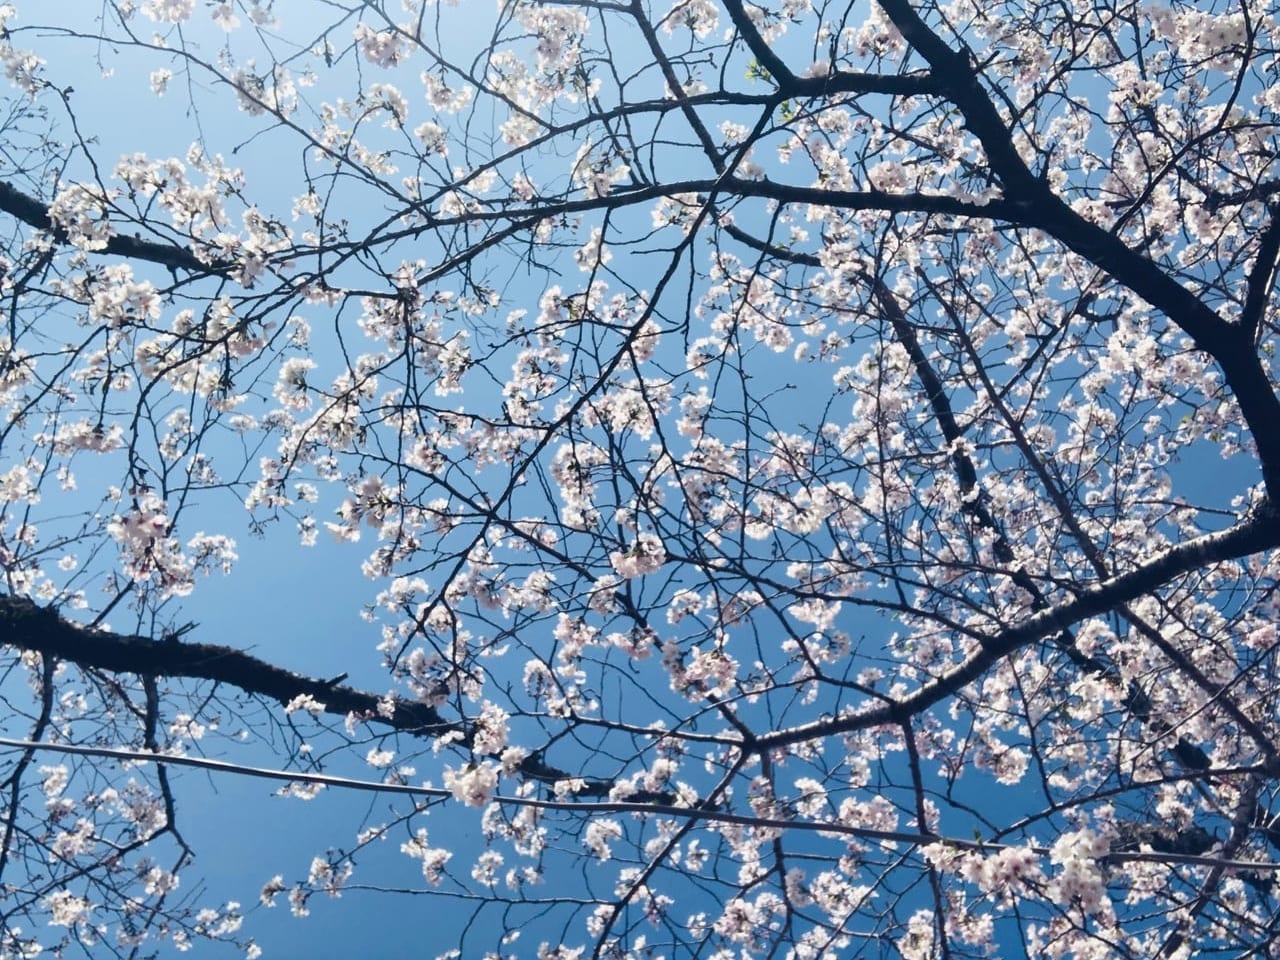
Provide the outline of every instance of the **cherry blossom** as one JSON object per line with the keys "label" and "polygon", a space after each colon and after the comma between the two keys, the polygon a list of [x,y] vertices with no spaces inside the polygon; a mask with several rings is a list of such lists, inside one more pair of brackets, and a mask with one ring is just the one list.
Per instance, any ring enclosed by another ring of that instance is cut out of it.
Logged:
{"label": "cherry blossom", "polygon": [[[7,81],[0,265],[0,632],[6,643],[1,956],[207,951],[269,956],[241,902],[289,903],[280,920],[348,910],[357,888],[391,929],[421,894],[445,905],[422,947],[441,956],[828,958],[875,950],[905,957],[1259,955],[1270,950],[1279,831],[1277,698],[1280,454],[1275,277],[1280,259],[1276,11],[1258,2],[1004,7],[892,0],[844,7],[805,0],[315,4],[141,0],[82,10],[0,5],[0,53]],[[306,819],[309,843],[224,892],[202,876],[200,790],[226,776],[275,778],[262,796]],[[303,605],[325,628],[245,631],[241,612]],[[378,791],[357,825],[325,818],[328,799]],[[265,565],[290,588],[262,597],[253,574]]]}

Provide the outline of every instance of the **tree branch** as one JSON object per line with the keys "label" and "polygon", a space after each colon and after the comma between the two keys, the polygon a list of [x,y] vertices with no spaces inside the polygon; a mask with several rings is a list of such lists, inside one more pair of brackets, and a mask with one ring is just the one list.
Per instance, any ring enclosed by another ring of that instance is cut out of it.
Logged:
{"label": "tree branch", "polygon": [[1193,339],[1195,345],[1218,361],[1246,419],[1258,449],[1262,472],[1270,496],[1280,503],[1280,432],[1273,428],[1280,419],[1280,404],[1253,350],[1252,332],[1239,325],[1232,325],[1150,259],[1129,247],[1120,237],[1081,217],[1023,163],[1009,128],[982,87],[966,53],[954,50],[926,25],[907,0],[884,0],[882,7],[910,45],[928,62],[944,93],[961,111],[967,128],[980,140],[992,171],[1003,185],[1006,202],[1024,210],[1023,221],[1043,229],[1070,249],[1089,260],[1164,313]]}
{"label": "tree branch", "polygon": [[[493,803],[549,810],[596,813],[636,813],[692,821],[727,823],[765,829],[816,832],[890,843],[902,843],[917,846],[937,844],[959,851],[990,855],[1017,845],[915,832],[856,826],[837,821],[803,820],[733,813],[726,810],[629,801],[581,802],[494,794]],[[451,790],[406,784],[377,782],[328,774],[258,767],[194,756],[157,754],[149,751],[74,744],[28,741],[0,737],[0,747],[120,760],[136,763],[181,766],[292,783],[312,783],[342,789],[443,799],[452,797]],[[1168,839],[1155,828],[1127,828],[1122,832],[1123,846],[1106,854],[1105,859],[1111,863],[1146,862],[1195,865],[1237,870],[1280,871],[1280,863],[1241,860],[1203,854],[1213,846],[1199,841],[1204,831],[1194,832],[1180,841]],[[1038,856],[1050,856],[1050,848],[1032,844],[1029,849]],[[1138,849],[1143,842],[1152,845],[1150,852]]]}
{"label": "tree branch", "polygon": [[1277,263],[1280,258],[1280,208],[1272,206],[1268,208],[1270,219],[1261,237],[1253,266],[1248,278],[1246,299],[1241,314],[1241,325],[1249,332],[1251,337],[1255,335],[1261,322],[1274,280]]}
{"label": "tree branch", "polygon": [[1085,619],[1111,612],[1191,571],[1280,546],[1280,513],[1268,500],[1231,529],[1207,534],[1168,548],[1137,568],[1097,583],[1070,600],[1041,611],[1018,624],[987,638],[968,659],[900,701],[881,701],[863,711],[801,725],[760,736],[756,747],[763,752],[808,740],[889,724],[898,724],[926,710],[980,677],[1002,658],[1024,646],[1060,632]]}
{"label": "tree branch", "polygon": [[[412,736],[435,738],[451,733],[462,733],[461,747],[470,747],[475,731],[468,721],[446,719],[431,705],[399,697],[392,698],[393,711],[389,718],[378,712],[384,696],[328,680],[299,675],[230,646],[162,640],[89,628],[67,620],[53,610],[23,598],[0,594],[0,637],[10,646],[95,669],[144,677],[186,678],[227,684],[249,695],[264,697],[285,705],[300,694],[313,696],[327,714],[345,717],[353,712],[369,721]],[[520,772],[531,779],[552,783],[575,776],[547,765],[536,752],[521,763]],[[612,780],[586,780],[578,796],[607,796],[615,784]],[[635,797],[642,802],[670,800],[669,794],[642,792]]]}
{"label": "tree branch", "polygon": [[740,0],[724,0],[724,5],[734,26],[757,61],[780,86],[795,81],[795,76],[778,54],[776,54],[755,27]]}
{"label": "tree branch", "polygon": [[[97,252],[155,263],[171,269],[180,269],[202,274],[223,275],[227,270],[226,266],[202,261],[189,250],[172,244],[146,240],[136,236],[114,235],[108,239],[106,248]],[[0,181],[0,212],[7,213],[30,226],[50,233],[59,243],[66,244],[68,240],[66,233],[54,224],[45,205],[38,200],[19,190],[6,181]]]}
{"label": "tree branch", "polygon": [[[11,595],[0,595],[0,634],[9,645],[90,668],[149,677],[191,678],[229,684],[249,694],[266,697],[283,704],[304,693],[325,704],[325,712],[342,716],[353,713],[378,716],[379,695],[296,674],[229,646],[161,640],[88,628],[65,620],[54,610]],[[380,720],[397,730],[420,735],[437,736],[463,729],[458,723],[445,720],[432,706],[397,698],[393,717]]]}

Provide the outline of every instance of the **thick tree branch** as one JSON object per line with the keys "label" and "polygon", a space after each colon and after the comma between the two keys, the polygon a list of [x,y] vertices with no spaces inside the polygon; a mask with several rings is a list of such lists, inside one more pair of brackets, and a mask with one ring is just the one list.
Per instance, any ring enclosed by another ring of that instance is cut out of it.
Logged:
{"label": "thick tree branch", "polygon": [[1258,450],[1262,472],[1270,496],[1280,503],[1280,432],[1273,428],[1280,419],[1280,401],[1257,360],[1251,330],[1242,325],[1232,325],[1150,259],[1129,247],[1120,237],[1085,219],[1064,202],[1043,179],[1036,176],[1021,158],[1009,126],[982,87],[967,53],[954,50],[926,24],[906,0],[884,0],[882,7],[912,47],[921,54],[942,86],[943,94],[959,108],[970,131],[979,139],[992,171],[1003,185],[1005,201],[1024,212],[1019,219],[1043,230],[1103,270],[1165,314],[1192,338],[1197,347],[1218,361],[1246,419]]}
{"label": "thick tree branch", "polygon": [[763,735],[758,740],[758,749],[765,751],[808,740],[889,724],[899,724],[931,707],[975,681],[1000,660],[1024,646],[1060,632],[1085,619],[1111,612],[1191,571],[1280,546],[1280,512],[1268,501],[1235,526],[1172,546],[1136,568],[1093,585],[1074,598],[1034,614],[1025,621],[989,637],[966,661],[926,684],[906,698],[892,702],[879,701],[863,711],[809,723]]}
{"label": "thick tree branch", "polygon": [[1280,258],[1280,208],[1268,207],[1269,221],[1261,237],[1253,266],[1248,278],[1246,299],[1242,311],[1240,323],[1251,335],[1255,335],[1262,320],[1274,281],[1277,263]]}
{"label": "thick tree branch", "polygon": [[62,618],[56,611],[10,595],[0,595],[0,635],[8,645],[89,668],[148,677],[190,678],[228,684],[252,695],[265,697],[283,704],[304,693],[325,704],[325,712],[342,716],[352,712],[377,718],[398,731],[433,736],[462,730],[461,724],[445,720],[432,706],[397,698],[391,719],[380,718],[377,709],[381,696],[347,686],[296,674],[229,646],[154,639],[87,628]]}
{"label": "thick tree branch", "polygon": [[1045,230],[1069,248],[1100,267],[1167,314],[1196,340],[1200,348],[1212,353],[1212,342],[1226,324],[1216,313],[1149,259],[1130,249],[1120,238],[1083,218],[1058,197],[1045,180],[1036,176],[1021,158],[1008,125],[982,87],[967,53],[955,51],[924,23],[907,0],[887,0],[882,6],[911,46],[917,50],[929,64],[946,97],[959,108],[969,129],[981,143],[992,172],[1002,184],[1006,201],[1026,211],[1026,220]]}
{"label": "thick tree branch", "polygon": [[773,50],[754,25],[740,0],[724,0],[724,5],[734,26],[757,61],[780,86],[795,81],[795,76],[778,54]]}
{"label": "thick tree branch", "polygon": [[[108,239],[106,248],[97,252],[159,264],[170,269],[179,269],[202,274],[225,274],[227,267],[202,261],[189,250],[173,244],[150,241],[135,236],[115,235]],[[7,213],[29,226],[51,233],[59,243],[68,243],[66,233],[54,224],[45,205],[38,200],[24,193],[5,181],[0,181],[0,211]]]}
{"label": "thick tree branch", "polygon": [[[431,705],[398,697],[392,699],[393,710],[389,718],[378,712],[384,696],[343,684],[297,674],[229,646],[125,635],[89,628],[64,619],[56,611],[23,598],[0,594],[0,636],[5,644],[49,658],[71,662],[86,668],[151,678],[184,678],[227,684],[247,694],[285,703],[305,693],[324,705],[324,713],[344,717],[352,713],[368,718],[368,722],[411,735],[434,738],[451,733],[461,733],[463,747],[469,746],[475,733],[470,722],[446,719]],[[574,776],[549,766],[535,753],[521,764],[521,774],[543,782],[553,782]],[[613,787],[612,780],[586,780],[579,796],[606,796]],[[670,799],[666,793],[640,794],[638,801]]]}
{"label": "thick tree branch", "polygon": [[904,97],[935,94],[940,90],[940,86],[932,75],[920,73],[900,75],[855,73],[842,71],[835,71],[827,75],[816,76],[794,77],[779,87],[779,93],[787,97],[829,96],[839,93],[868,94],[879,94]]}

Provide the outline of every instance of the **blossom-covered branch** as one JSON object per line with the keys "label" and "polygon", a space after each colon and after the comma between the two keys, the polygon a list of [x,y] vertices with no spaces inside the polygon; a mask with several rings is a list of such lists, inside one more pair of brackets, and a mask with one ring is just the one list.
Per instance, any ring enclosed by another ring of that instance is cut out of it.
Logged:
{"label": "blossom-covered branch", "polygon": [[[224,273],[226,266],[203,260],[191,252],[169,242],[148,240],[138,236],[115,234],[107,238],[101,252],[130,259],[157,264],[175,270],[183,270],[202,275]],[[0,181],[0,210],[31,227],[47,232],[57,243],[68,243],[67,232],[53,221],[46,205],[4,181]]]}

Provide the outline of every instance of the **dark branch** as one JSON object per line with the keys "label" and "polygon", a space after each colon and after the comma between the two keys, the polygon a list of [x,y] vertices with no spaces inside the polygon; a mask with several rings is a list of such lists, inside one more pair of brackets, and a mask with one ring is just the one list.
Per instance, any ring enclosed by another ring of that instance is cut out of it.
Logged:
{"label": "dark branch", "polygon": [[1003,186],[1005,202],[1022,211],[1019,221],[1042,229],[1129,288],[1166,315],[1192,338],[1198,348],[1217,360],[1245,418],[1258,449],[1261,469],[1269,495],[1280,503],[1280,432],[1273,427],[1280,419],[1280,403],[1256,356],[1252,332],[1239,324],[1231,324],[1149,258],[1128,246],[1121,237],[1081,217],[1027,166],[1019,154],[1009,126],[983,88],[966,52],[955,51],[925,23],[907,0],[884,0],[882,7],[908,43],[924,57],[947,98],[959,108],[967,127],[981,142],[992,172]]}
{"label": "dark branch", "polygon": [[772,49],[755,27],[740,0],[725,0],[725,7],[734,26],[757,61],[779,85],[794,82],[796,78],[790,69]]}
{"label": "dark branch", "polygon": [[[155,263],[171,269],[180,269],[203,274],[225,274],[226,266],[202,261],[191,251],[172,244],[149,241],[135,236],[115,235],[108,239],[106,248],[98,252]],[[48,232],[60,243],[68,243],[67,233],[54,224],[45,205],[38,200],[24,193],[5,181],[0,181],[0,211],[7,213],[31,227]]]}
{"label": "dark branch", "polygon": [[1088,618],[1111,612],[1191,571],[1280,546],[1280,513],[1268,501],[1231,529],[1207,534],[1168,548],[1137,568],[1101,581],[1074,598],[1034,614],[1021,623],[991,636],[965,661],[899,701],[878,703],[864,711],[769,733],[758,738],[759,749],[767,751],[803,741],[888,724],[899,724],[936,704],[979,678],[1002,658],[1031,643],[1048,638]]}
{"label": "dark branch", "polygon": [[[399,697],[392,698],[393,710],[389,718],[378,711],[384,696],[340,683],[343,678],[323,679],[297,674],[229,646],[125,635],[93,629],[68,621],[53,610],[23,598],[0,594],[0,636],[8,646],[40,653],[42,657],[75,663],[82,667],[149,678],[183,678],[227,684],[247,694],[285,703],[306,693],[323,705],[324,713],[345,717],[353,712],[370,722],[409,735],[434,738],[450,733],[462,733],[461,747],[469,748],[476,733],[470,721],[446,719],[431,705]],[[522,761],[519,772],[531,779],[549,784],[575,776],[547,764],[538,752]],[[612,780],[585,779],[576,797],[607,797],[615,784]],[[629,796],[637,803],[673,803],[674,796],[662,791],[640,791]]]}
{"label": "dark branch", "polygon": [[190,678],[229,684],[251,695],[262,696],[284,704],[304,693],[325,704],[326,712],[343,716],[351,712],[372,716],[402,732],[435,736],[462,729],[461,724],[444,720],[432,706],[397,698],[391,719],[380,718],[377,711],[380,696],[350,687],[296,674],[229,646],[161,640],[91,629],[66,620],[55,611],[22,598],[0,594],[0,634],[9,645],[89,668],[148,677]]}
{"label": "dark branch", "polygon": [[1247,294],[1241,317],[1241,325],[1252,334],[1256,332],[1261,321],[1274,280],[1277,262],[1280,257],[1280,208],[1272,207],[1268,209],[1270,219],[1260,241],[1253,267],[1248,277]]}

